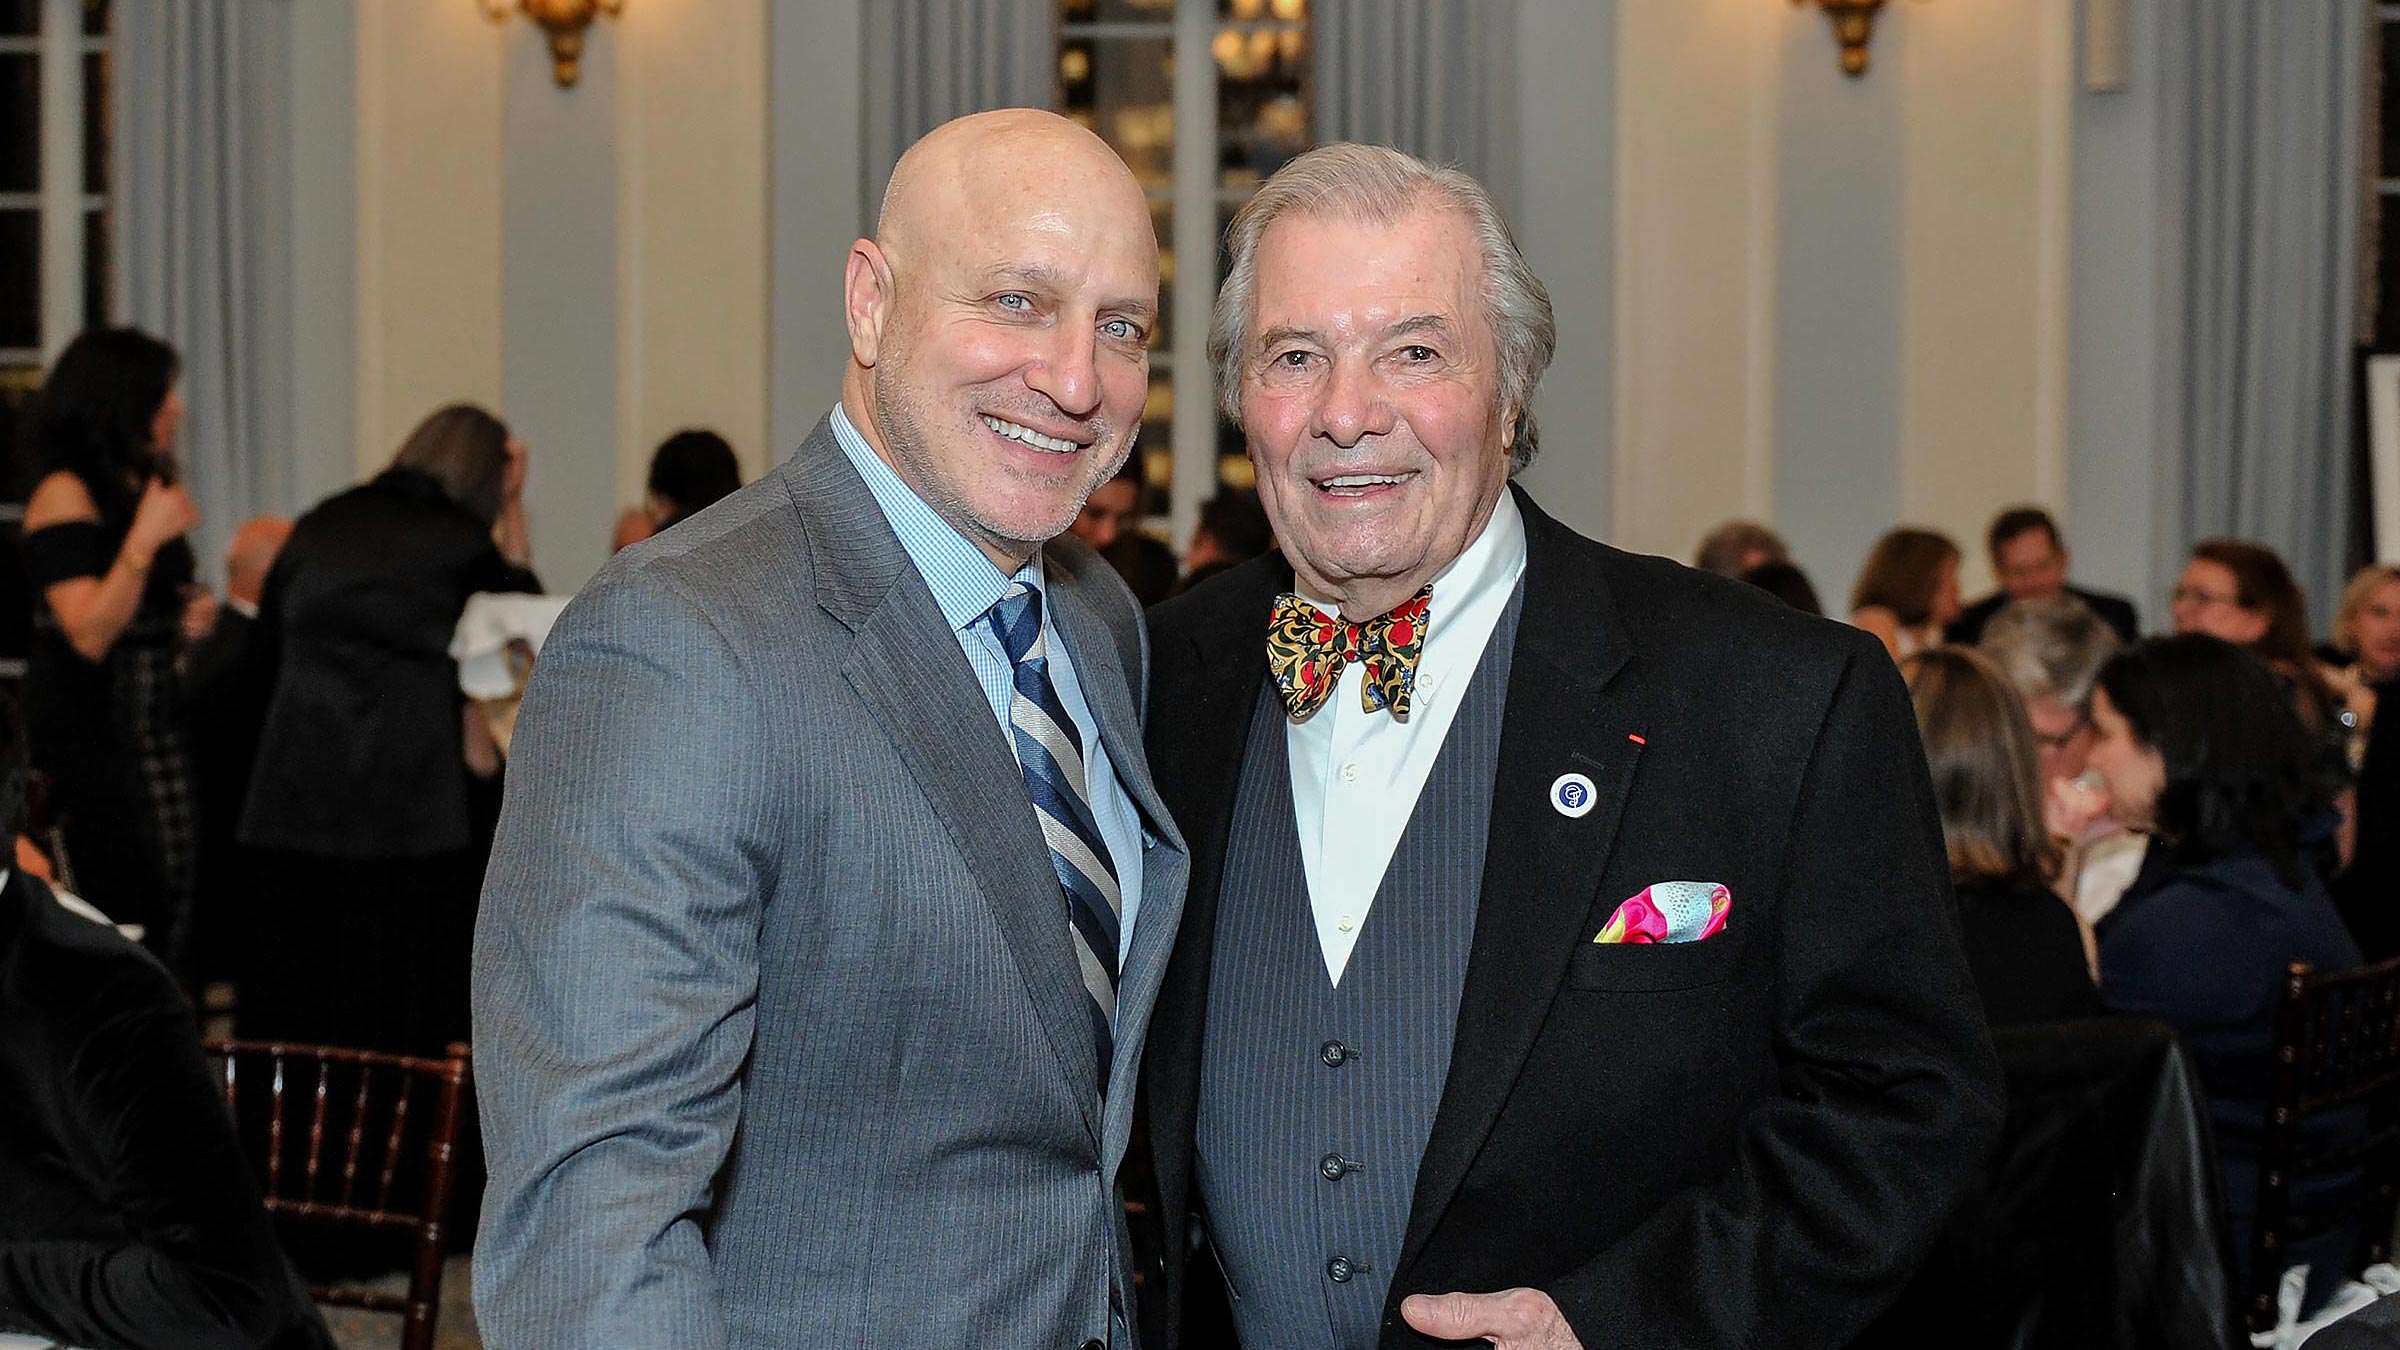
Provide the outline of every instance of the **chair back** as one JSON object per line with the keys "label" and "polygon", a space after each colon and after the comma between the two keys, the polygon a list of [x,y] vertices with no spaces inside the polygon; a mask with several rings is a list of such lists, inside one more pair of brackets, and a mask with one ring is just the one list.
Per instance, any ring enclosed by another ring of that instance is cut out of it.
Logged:
{"label": "chair back", "polygon": [[439,1304],[456,1147],[471,1081],[471,1051],[464,1043],[452,1043],[445,1058],[429,1059],[334,1047],[264,1042],[212,1041],[204,1048],[221,1071],[226,1098],[271,1213],[285,1229],[331,1230],[396,1238],[410,1249],[410,1279],[404,1296],[342,1282],[311,1286],[311,1295],[323,1303],[395,1313],[403,1316],[402,1350],[432,1350]]}
{"label": "chair back", "polygon": [[[2272,1330],[2277,1322],[2276,1291],[2289,1252],[2295,1244],[2349,1222],[2358,1223],[2359,1240],[2345,1275],[2387,1259],[2400,1189],[2400,957],[2351,971],[2320,975],[2306,961],[2289,964],[2277,1012],[2269,1102],[2261,1142],[2256,1219],[2246,1311],[2252,1331]],[[2304,1213],[2294,1202],[2295,1188],[2308,1179],[2352,1170],[2359,1172],[2359,1185],[2343,1187],[2343,1199],[2310,1205]],[[2345,1111],[2364,1116],[2364,1129],[2310,1136],[2307,1122]]]}
{"label": "chair back", "polygon": [[2152,1019],[2109,1016],[2058,1023],[2001,1027],[1991,1037],[2005,1077],[2009,1110],[2000,1136],[1922,1267],[1878,1322],[1854,1341],[1851,1350],[2235,1350],[2244,1345],[2220,1254],[2219,1187],[2198,1080],[2172,1028]]}

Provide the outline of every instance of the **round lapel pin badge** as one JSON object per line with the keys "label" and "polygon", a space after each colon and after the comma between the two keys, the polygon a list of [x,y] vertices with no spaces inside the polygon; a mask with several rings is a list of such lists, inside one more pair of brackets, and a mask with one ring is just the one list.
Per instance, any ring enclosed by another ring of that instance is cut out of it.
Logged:
{"label": "round lapel pin badge", "polygon": [[1596,789],[1592,779],[1581,773],[1571,772],[1559,776],[1551,785],[1549,791],[1550,802],[1561,815],[1571,819],[1583,817],[1591,811],[1596,803]]}

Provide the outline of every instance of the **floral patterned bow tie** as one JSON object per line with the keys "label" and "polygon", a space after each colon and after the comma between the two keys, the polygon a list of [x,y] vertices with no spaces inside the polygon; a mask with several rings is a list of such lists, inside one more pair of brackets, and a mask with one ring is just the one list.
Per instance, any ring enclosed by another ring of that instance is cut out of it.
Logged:
{"label": "floral patterned bow tie", "polygon": [[1362,662],[1361,706],[1367,712],[1388,708],[1395,717],[1406,719],[1428,620],[1431,586],[1427,585],[1411,598],[1386,614],[1359,624],[1328,615],[1292,593],[1279,596],[1273,609],[1268,642],[1268,662],[1290,718],[1305,721],[1323,706],[1337,686],[1347,663]]}

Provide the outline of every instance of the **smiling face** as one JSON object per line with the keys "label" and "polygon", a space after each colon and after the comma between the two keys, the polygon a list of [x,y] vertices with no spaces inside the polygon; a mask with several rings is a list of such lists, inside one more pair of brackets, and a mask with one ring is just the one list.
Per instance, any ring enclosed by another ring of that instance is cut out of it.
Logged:
{"label": "smiling face", "polygon": [[1429,204],[1388,225],[1296,213],[1275,221],[1258,243],[1250,330],[1238,352],[1243,424],[1262,502],[1299,579],[1356,620],[1389,611],[1447,567],[1481,531],[1506,485],[1514,410],[1501,407],[1497,345],[1478,295],[1483,269],[1465,216]]}
{"label": "smiling face", "polygon": [[1147,204],[1121,161],[1091,134],[1054,115],[1018,110],[961,119],[919,141],[896,171],[877,240],[854,243],[845,286],[853,361],[843,400],[872,446],[925,502],[1004,570],[1012,571],[1046,540],[1069,528],[1092,489],[1112,476],[1132,448],[1148,387],[1148,340],[1157,315],[1158,257]]}

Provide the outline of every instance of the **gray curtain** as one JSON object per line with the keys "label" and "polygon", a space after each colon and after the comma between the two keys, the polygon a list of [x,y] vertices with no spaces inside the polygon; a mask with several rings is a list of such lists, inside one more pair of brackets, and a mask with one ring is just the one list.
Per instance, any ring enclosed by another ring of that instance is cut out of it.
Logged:
{"label": "gray curtain", "polygon": [[2161,240],[2164,348],[2158,576],[2175,577],[2196,540],[2221,534],[2257,540],[2281,552],[2309,594],[2313,619],[2322,627],[2337,602],[2350,549],[2354,308],[2369,7],[2357,0],[2178,0],[2163,7]]}
{"label": "gray curtain", "polygon": [[113,86],[116,317],[166,338],[183,354],[182,389],[188,407],[179,450],[205,522],[193,539],[205,575],[220,579],[224,546],[243,519],[264,511],[290,510],[296,491],[291,427],[293,351],[290,323],[290,0],[117,0]]}
{"label": "gray curtain", "polygon": [[1515,90],[1508,73],[1515,67],[1516,0],[1318,0],[1314,5],[1314,138],[1320,142],[1346,140],[1389,145],[1438,163],[1454,164],[1481,180],[1506,210],[1516,206],[1518,132]]}
{"label": "gray curtain", "polygon": [[1054,102],[1057,18],[1054,0],[873,0],[864,13],[865,96],[861,196],[861,229],[870,231],[893,165],[908,145],[941,123],[969,113],[1007,107],[1051,107]]}

